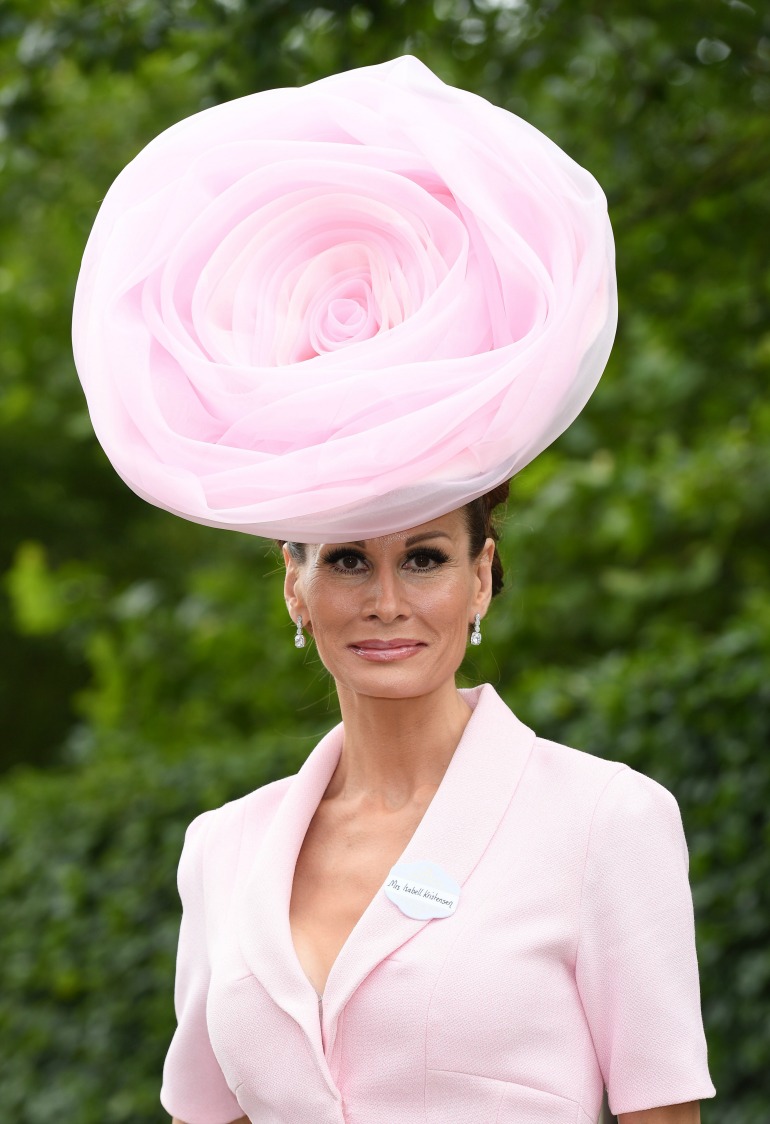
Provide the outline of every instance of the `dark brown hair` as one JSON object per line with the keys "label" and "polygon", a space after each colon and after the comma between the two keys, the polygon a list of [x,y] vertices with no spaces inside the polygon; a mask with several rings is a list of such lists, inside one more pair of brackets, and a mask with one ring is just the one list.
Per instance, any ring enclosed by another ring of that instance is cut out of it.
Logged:
{"label": "dark brown hair", "polygon": [[[475,559],[480,553],[487,538],[492,538],[496,543],[492,566],[492,596],[497,595],[502,590],[504,582],[503,566],[497,547],[499,532],[492,517],[496,508],[508,501],[510,481],[505,481],[490,491],[465,505],[461,510],[465,513],[466,523],[470,539],[470,556]],[[287,541],[278,540],[280,546],[286,545],[292,558],[301,565],[306,559],[305,544]]]}
{"label": "dark brown hair", "polygon": [[495,509],[508,502],[510,481],[505,481],[489,492],[466,504],[463,509],[465,515],[470,538],[470,553],[472,558],[476,558],[481,551],[487,538],[492,538],[496,543],[492,564],[492,595],[494,596],[502,590],[504,583],[503,567],[497,545],[500,535],[494,519]]}

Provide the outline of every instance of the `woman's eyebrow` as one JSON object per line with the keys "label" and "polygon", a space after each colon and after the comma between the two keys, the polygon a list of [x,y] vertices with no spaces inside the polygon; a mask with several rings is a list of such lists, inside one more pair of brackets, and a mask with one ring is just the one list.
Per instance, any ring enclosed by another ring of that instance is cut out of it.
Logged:
{"label": "woman's eyebrow", "polygon": [[443,531],[438,530],[436,531],[432,531],[424,532],[420,534],[412,536],[406,539],[405,546],[408,547],[417,543],[422,542],[428,539],[437,538],[445,538],[451,540],[451,536],[447,533]]}
{"label": "woman's eyebrow", "polygon": [[[404,546],[408,547],[427,540],[435,538],[442,538],[451,539],[451,535],[440,530],[429,531],[408,537],[404,542]],[[367,544],[367,540],[351,540],[348,545],[366,549]],[[394,535],[387,538],[393,539],[399,537]]]}

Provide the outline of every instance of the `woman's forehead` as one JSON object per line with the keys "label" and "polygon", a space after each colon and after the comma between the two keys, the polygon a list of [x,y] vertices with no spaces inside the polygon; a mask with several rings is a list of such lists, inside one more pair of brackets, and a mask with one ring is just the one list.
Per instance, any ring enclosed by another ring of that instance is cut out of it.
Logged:
{"label": "woman's forehead", "polygon": [[[466,523],[461,508],[412,528],[369,539],[352,539],[338,545],[355,546],[364,549],[381,549],[391,547],[409,547],[434,538],[454,539],[466,530]],[[323,549],[323,545],[333,545],[323,543],[319,549]]]}

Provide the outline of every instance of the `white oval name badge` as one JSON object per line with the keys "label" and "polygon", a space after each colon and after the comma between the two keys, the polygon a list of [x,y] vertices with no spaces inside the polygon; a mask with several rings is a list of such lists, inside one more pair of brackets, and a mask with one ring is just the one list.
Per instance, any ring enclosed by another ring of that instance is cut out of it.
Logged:
{"label": "white oval name badge", "polygon": [[419,920],[448,917],[456,911],[461,889],[458,883],[437,864],[429,861],[411,862],[400,862],[393,866],[383,886],[386,896],[407,916]]}

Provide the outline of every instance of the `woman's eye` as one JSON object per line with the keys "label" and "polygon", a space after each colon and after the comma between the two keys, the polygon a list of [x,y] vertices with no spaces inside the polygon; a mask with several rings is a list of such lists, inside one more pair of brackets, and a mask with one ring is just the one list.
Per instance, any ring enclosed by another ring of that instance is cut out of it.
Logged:
{"label": "woman's eye", "polygon": [[443,552],[432,550],[423,550],[421,551],[416,551],[409,555],[407,561],[411,569],[421,571],[425,571],[434,569],[442,563],[447,561],[447,557]]}
{"label": "woman's eye", "polygon": [[349,570],[353,570],[357,569],[360,562],[362,561],[360,557],[355,555],[345,555],[338,559],[337,563],[342,569]]}
{"label": "woman's eye", "polygon": [[328,565],[338,572],[353,573],[357,573],[362,572],[365,567],[365,559],[359,554],[350,552],[343,550],[338,550],[331,552],[324,557],[323,561]]}

